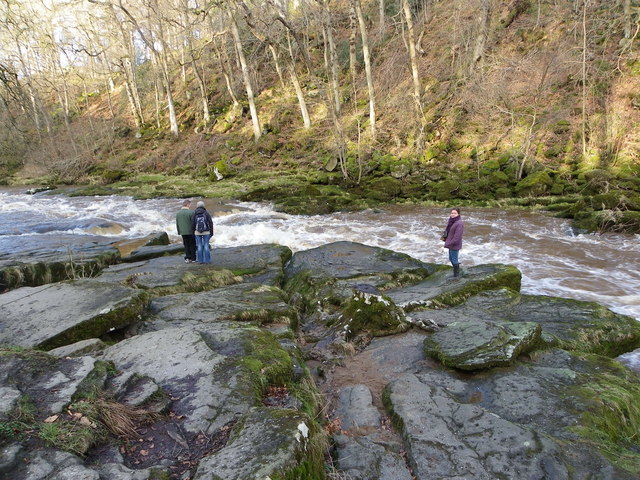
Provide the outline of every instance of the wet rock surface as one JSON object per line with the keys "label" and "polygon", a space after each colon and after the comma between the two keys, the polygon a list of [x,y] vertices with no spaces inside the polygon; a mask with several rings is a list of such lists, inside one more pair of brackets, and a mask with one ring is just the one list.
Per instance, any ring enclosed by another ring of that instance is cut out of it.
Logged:
{"label": "wet rock surface", "polygon": [[56,283],[35,287],[26,287],[8,292],[0,296],[0,308],[3,312],[0,322],[3,343],[25,347],[53,348],[100,336],[112,330],[119,329],[138,321],[146,305],[146,297],[142,291],[118,285],[84,279],[70,283]]}
{"label": "wet rock surface", "polygon": [[[607,411],[640,401],[640,378],[612,357],[640,347],[640,328],[636,322],[592,303],[518,294],[520,272],[507,265],[481,265],[465,269],[464,276],[452,280],[449,268],[420,262],[405,255],[360,244],[340,242],[293,254],[277,244],[213,250],[211,266],[188,264],[161,245],[146,259],[110,266],[95,278],[16,289],[0,297],[0,480],[79,479],[323,479],[327,470],[352,479],[421,480],[437,478],[633,479],[640,473],[640,462],[633,457],[638,443],[622,424],[611,437],[597,420]],[[132,421],[126,427],[114,421],[115,413]],[[621,423],[636,421],[632,413],[619,415]],[[66,441],[75,435],[85,440],[77,444]],[[324,396],[318,403],[316,389]]]}

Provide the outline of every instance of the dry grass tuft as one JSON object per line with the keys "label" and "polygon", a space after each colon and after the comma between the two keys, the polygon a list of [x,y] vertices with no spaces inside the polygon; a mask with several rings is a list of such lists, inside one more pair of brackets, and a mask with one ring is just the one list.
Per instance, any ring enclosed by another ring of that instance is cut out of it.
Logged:
{"label": "dry grass tuft", "polygon": [[131,407],[117,402],[101,399],[95,401],[96,414],[99,420],[114,434],[121,437],[130,437],[137,434],[136,428],[141,424],[148,423],[158,418],[158,414],[151,413],[144,409]]}

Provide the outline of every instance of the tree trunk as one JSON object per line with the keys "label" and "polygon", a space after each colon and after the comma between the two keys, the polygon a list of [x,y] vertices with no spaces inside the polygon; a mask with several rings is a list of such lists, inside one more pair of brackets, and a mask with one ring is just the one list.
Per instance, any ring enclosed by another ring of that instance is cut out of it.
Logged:
{"label": "tree trunk", "polygon": [[480,65],[483,59],[490,28],[492,10],[491,9],[491,4],[492,0],[481,0],[482,15],[479,30],[475,40],[475,43],[473,55],[471,63],[469,67],[469,73],[471,73],[475,70],[476,66]]}
{"label": "tree trunk", "polygon": [[310,119],[303,91],[301,87],[295,67],[295,59],[292,46],[291,44],[289,32],[287,32],[287,39],[290,58],[290,64],[289,71],[296,94],[301,112],[305,129],[309,129],[311,125],[310,123]]}
{"label": "tree trunk", "polygon": [[229,11],[231,22],[231,28],[237,54],[241,67],[243,78],[248,99],[254,134],[255,141],[259,140],[262,134],[261,127],[255,102],[253,89],[247,64],[243,51],[239,32],[236,19],[233,12]]}
{"label": "tree trunk", "polygon": [[357,30],[355,9],[352,4],[352,8],[350,11],[350,25],[349,48],[349,61],[351,77],[351,80],[355,93],[356,89],[357,67],[356,46],[356,42]]}
{"label": "tree trunk", "polygon": [[284,80],[277,53],[275,48],[272,43],[268,42],[268,46],[273,58],[276,71],[283,91],[287,90],[286,89],[286,86]]}
{"label": "tree trunk", "polygon": [[234,106],[238,106],[239,102],[235,94],[227,66],[229,62],[226,50],[222,46],[222,49],[216,42],[214,45],[214,49],[222,72],[225,79],[226,87],[229,94],[232,100]]}
{"label": "tree trunk", "polygon": [[415,36],[412,16],[408,0],[402,0],[402,7],[407,25],[408,45],[413,86],[413,92],[418,121],[422,126],[423,120],[421,101],[421,89],[415,43]]}
{"label": "tree trunk", "polygon": [[376,123],[375,100],[374,90],[371,66],[369,47],[365,21],[361,10],[360,0],[354,0],[354,6],[360,30],[365,67],[369,98],[369,112],[370,128],[373,141],[376,139]]}
{"label": "tree trunk", "polygon": [[123,73],[124,79],[125,88],[135,125],[139,129],[143,125],[144,121],[138,104],[136,101],[134,93],[134,85],[131,79],[130,73],[125,64],[125,62],[122,58],[120,61],[120,65]]}
{"label": "tree trunk", "polygon": [[624,16],[624,39],[628,39],[632,37],[632,15],[631,0],[624,0],[623,6]]}
{"label": "tree trunk", "polygon": [[327,43],[328,49],[328,56],[326,55],[328,63],[328,69],[334,106],[336,115],[340,115],[341,107],[338,76],[338,64],[335,41],[334,40],[330,11],[328,7],[328,0],[323,1],[324,21],[323,29]]}
{"label": "tree trunk", "polygon": [[585,159],[587,154],[587,142],[586,138],[587,128],[587,52],[587,5],[589,0],[584,0],[583,5],[582,28],[582,105],[582,151],[583,159]]}

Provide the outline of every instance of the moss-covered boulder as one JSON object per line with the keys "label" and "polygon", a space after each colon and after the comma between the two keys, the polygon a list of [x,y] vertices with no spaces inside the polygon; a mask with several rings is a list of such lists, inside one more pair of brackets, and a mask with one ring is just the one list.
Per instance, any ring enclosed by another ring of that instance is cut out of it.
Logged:
{"label": "moss-covered boulder", "polygon": [[396,334],[407,330],[411,325],[405,321],[404,312],[400,309],[387,297],[366,286],[360,286],[354,290],[352,298],[343,305],[340,320],[340,324],[347,340],[349,340],[362,333],[367,333],[373,336],[380,336]]}
{"label": "moss-covered boulder", "polygon": [[508,289],[501,288],[478,293],[459,305],[452,308],[412,312],[411,316],[417,319],[426,318],[439,325],[447,325],[463,318],[475,321],[496,322],[535,322],[542,326],[542,341],[547,345],[558,345],[567,350],[584,353],[594,353],[605,356],[614,357],[640,347],[640,323],[631,317],[615,313],[596,303],[547,296],[523,295]]}
{"label": "moss-covered boulder", "polygon": [[572,226],[575,230],[585,232],[608,232],[631,233],[640,233],[640,211],[630,210],[608,210],[590,211],[577,212],[573,217]]}
{"label": "moss-covered boulder", "polygon": [[521,273],[516,267],[508,265],[488,264],[464,268],[462,277],[452,278],[450,268],[446,268],[437,272],[423,280],[414,284],[389,290],[385,293],[398,305],[408,312],[425,308],[439,308],[443,306],[453,306],[461,303],[480,292],[502,287],[506,287],[518,291],[521,283]]}
{"label": "moss-covered boulder", "polygon": [[315,248],[295,253],[284,269],[284,289],[288,294],[300,297],[307,310],[315,310],[318,305],[340,304],[351,297],[355,285],[359,284],[369,284],[381,290],[389,289],[393,285],[418,281],[436,272],[436,267],[432,264],[427,264],[404,254],[377,247],[373,247],[354,242],[335,242]]}
{"label": "moss-covered boulder", "polygon": [[321,432],[311,419],[298,412],[274,408],[259,407],[253,409],[239,421],[235,427],[229,442],[224,448],[208,456],[201,461],[195,473],[194,480],[224,479],[229,480],[245,480],[250,478],[279,480],[292,479],[324,479],[323,449],[325,445]]}
{"label": "moss-covered boulder", "polygon": [[363,187],[363,196],[368,199],[378,202],[388,202],[392,201],[400,196],[402,192],[402,182],[398,179],[394,178],[391,176],[386,176],[388,177],[374,178],[368,181]]}
{"label": "moss-covered boulder", "polygon": [[439,182],[429,182],[426,187],[428,197],[438,201],[444,201],[451,200],[458,197],[458,194],[462,186],[461,183],[456,180],[447,179]]}
{"label": "moss-covered boulder", "polygon": [[516,193],[523,196],[538,196],[546,194],[550,190],[554,183],[553,180],[547,171],[542,170],[531,173],[517,183],[515,187]]}
{"label": "moss-covered boulder", "polygon": [[540,338],[541,330],[540,325],[532,322],[512,323],[503,323],[468,321],[452,322],[443,329],[436,332],[426,338],[424,344],[425,353],[429,356],[438,359],[443,365],[463,370],[474,370],[485,369],[497,366],[506,366],[512,363],[520,354],[525,353],[534,347]]}

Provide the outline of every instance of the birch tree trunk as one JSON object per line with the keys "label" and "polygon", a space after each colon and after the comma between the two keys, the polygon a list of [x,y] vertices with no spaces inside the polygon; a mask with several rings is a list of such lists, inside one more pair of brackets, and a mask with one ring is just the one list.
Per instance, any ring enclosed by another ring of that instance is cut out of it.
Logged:
{"label": "birch tree trunk", "polygon": [[273,44],[269,42],[268,46],[273,58],[276,71],[283,91],[286,90],[286,86],[284,80],[281,67],[279,61],[278,55],[276,50]]}
{"label": "birch tree trunk", "polygon": [[331,19],[330,11],[328,7],[328,0],[325,0],[322,5],[323,7],[323,20],[324,18],[323,31],[327,42],[328,50],[328,55],[325,54],[328,64],[327,68],[329,75],[333,101],[333,103],[336,115],[340,115],[341,107],[338,76],[338,64],[335,41],[333,35],[333,29]]}
{"label": "birch tree trunk", "polygon": [[481,0],[482,18],[481,16],[479,32],[476,37],[474,51],[471,63],[469,67],[469,73],[473,72],[477,66],[481,65],[483,59],[490,28],[492,9],[491,0]]}
{"label": "birch tree trunk", "polygon": [[354,88],[354,93],[356,90],[357,66],[356,47],[357,28],[356,23],[357,23],[355,9],[352,3],[352,7],[350,13],[350,25],[349,48],[349,61],[351,77],[351,81]]}
{"label": "birch tree trunk", "polygon": [[417,59],[415,44],[415,37],[413,20],[408,0],[402,0],[402,5],[403,11],[407,25],[408,46],[412,76],[413,89],[413,93],[418,121],[422,124],[422,121],[421,90]]}
{"label": "birch tree trunk", "polygon": [[354,6],[360,30],[365,67],[369,98],[369,109],[370,127],[372,138],[375,142],[376,136],[376,123],[375,100],[374,90],[371,66],[369,47],[365,21],[362,12],[360,0],[354,0]]}
{"label": "birch tree trunk", "polygon": [[262,134],[261,127],[257,110],[255,103],[254,94],[246,59],[243,52],[240,36],[236,19],[233,12],[229,10],[229,14],[231,22],[231,28],[237,54],[241,67],[243,78],[248,99],[254,134],[255,141],[259,140]]}
{"label": "birch tree trunk", "polygon": [[229,63],[229,59],[226,51],[224,47],[220,47],[216,42],[214,45],[214,50],[224,77],[227,90],[232,100],[234,107],[238,107],[239,102],[235,93],[233,87],[227,66]]}
{"label": "birch tree trunk", "polygon": [[624,24],[624,38],[628,39],[632,37],[632,15],[631,0],[623,0]]}
{"label": "birch tree trunk", "polygon": [[287,38],[290,57],[291,62],[290,65],[290,74],[298,100],[299,105],[301,112],[305,129],[309,129],[311,125],[308,111],[305,99],[304,94],[300,85],[299,79],[295,69],[295,60],[290,40],[289,34],[287,31]]}

